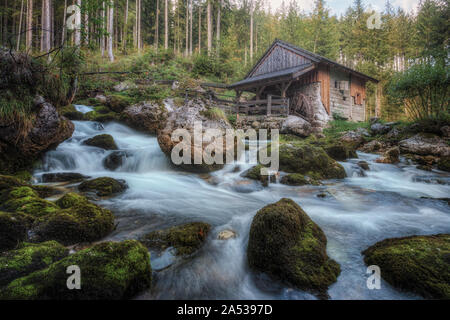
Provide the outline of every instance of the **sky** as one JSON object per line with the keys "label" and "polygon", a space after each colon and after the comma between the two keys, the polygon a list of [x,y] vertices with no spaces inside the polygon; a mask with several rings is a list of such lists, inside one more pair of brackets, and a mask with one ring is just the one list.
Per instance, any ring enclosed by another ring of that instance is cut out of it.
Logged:
{"label": "sky", "polygon": [[[331,13],[338,15],[344,14],[347,8],[353,4],[353,0],[326,0],[327,6],[331,9]],[[408,12],[414,12],[417,7],[419,0],[390,0],[394,8],[400,7],[404,10]],[[367,8],[370,7],[377,11],[383,11],[385,4],[386,0],[365,0],[363,2]],[[303,10],[309,13],[313,7],[314,0],[295,0]],[[267,0],[270,4],[273,11],[279,8],[282,4],[283,0]],[[287,5],[291,0],[284,0],[285,4]]]}

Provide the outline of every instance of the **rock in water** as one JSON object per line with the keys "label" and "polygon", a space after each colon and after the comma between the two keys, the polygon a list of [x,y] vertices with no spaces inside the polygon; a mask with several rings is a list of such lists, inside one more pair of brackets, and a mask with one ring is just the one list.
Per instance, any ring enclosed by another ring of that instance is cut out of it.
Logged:
{"label": "rock in water", "polygon": [[[87,249],[80,251],[52,264],[47,268],[17,279],[11,282],[5,289],[0,292],[0,299],[15,300],[35,300],[42,299],[75,300],[91,300],[95,299],[108,300],[114,300],[130,298],[151,286],[151,268],[148,250],[137,241],[133,240],[127,240],[120,242],[104,242]],[[68,290],[67,285],[67,268],[74,265],[79,266],[81,273],[81,290]]]}
{"label": "rock in water", "polygon": [[108,134],[101,134],[87,140],[83,142],[83,144],[100,148],[107,150],[117,150],[118,148],[112,136]]}
{"label": "rock in water", "polygon": [[51,264],[67,256],[70,251],[55,241],[46,242],[37,244],[25,243],[21,244],[19,248],[15,250],[7,252],[0,257],[0,287],[3,287],[15,279],[29,274],[35,271],[45,269]]}
{"label": "rock in water", "polygon": [[84,197],[74,193],[68,193],[55,203],[62,209],[37,219],[34,223],[31,232],[33,239],[39,241],[56,240],[65,245],[69,245],[81,242],[90,242],[99,240],[109,234],[114,229],[114,217],[110,210],[104,209],[89,201]]}
{"label": "rock in water", "polygon": [[399,160],[400,152],[399,147],[396,146],[389,149],[385,152],[384,156],[376,160],[376,162],[380,163],[384,163],[393,164],[397,163],[401,160]]}
{"label": "rock in water", "polygon": [[218,235],[218,240],[228,240],[234,238],[238,237],[237,236],[236,232],[232,230],[222,230]]}
{"label": "rock in water", "polygon": [[414,236],[408,237],[387,239],[379,242],[370,247],[363,252],[364,260],[367,265],[378,265],[381,270],[381,276],[391,285],[400,289],[422,295],[426,298],[437,299],[450,299],[450,234],[439,234],[441,235],[423,236]]}
{"label": "rock in water", "polygon": [[69,172],[62,172],[58,173],[47,173],[42,175],[42,182],[77,182],[90,178],[89,176],[85,176],[79,173]]}
{"label": "rock in water", "polygon": [[312,132],[312,129],[311,124],[307,121],[299,117],[291,115],[289,115],[287,119],[282,123],[282,127],[281,128],[280,133],[287,134],[291,134],[296,135],[301,137],[305,137],[309,136]]}
{"label": "rock in water", "polygon": [[310,178],[317,180],[326,179],[336,179],[345,178],[346,174],[344,168],[338,163],[327,155],[325,151],[322,148],[309,145],[305,145],[295,146],[287,144],[280,146],[279,153],[280,170],[290,173],[298,173],[310,176]]}
{"label": "rock in water", "polygon": [[165,107],[153,102],[140,102],[140,103],[127,107],[122,113],[122,118],[127,124],[136,129],[139,130],[154,134],[159,130],[162,129],[168,116],[168,112]]}
{"label": "rock in water", "polygon": [[107,169],[114,171],[116,170],[123,165],[124,161],[124,160],[127,156],[127,153],[122,151],[118,151],[112,153],[106,157],[103,161],[103,166]]}
{"label": "rock in water", "polygon": [[249,265],[252,269],[264,272],[277,279],[290,283],[300,289],[312,292],[322,297],[327,297],[327,290],[330,285],[335,282],[340,272],[340,265],[327,256],[326,249],[327,239],[320,227],[312,221],[299,205],[290,199],[285,198],[275,203],[267,206],[258,211],[253,220],[250,231],[247,253]]}
{"label": "rock in water", "polygon": [[176,249],[176,255],[186,256],[192,254],[201,247],[206,239],[211,227],[209,224],[200,222],[195,222],[169,228],[152,232],[147,235],[141,240],[146,246],[163,250],[169,247],[172,247]]}
{"label": "rock in water", "polygon": [[[172,133],[178,129],[185,129],[189,133],[191,137],[190,141],[185,141],[186,145],[190,149],[189,157],[190,163],[181,163],[178,166],[186,170],[196,172],[209,172],[223,168],[224,165],[216,163],[210,164],[206,163],[203,159],[203,153],[206,152],[213,156],[215,149],[221,150],[223,155],[222,160],[225,161],[227,153],[234,152],[235,141],[230,145],[226,144],[226,129],[233,129],[226,119],[216,117],[214,112],[209,109],[204,101],[197,99],[188,101],[185,105],[178,108],[171,112],[165,124],[164,128],[158,131],[158,142],[161,149],[168,157],[171,157],[172,149],[179,143],[172,140]],[[204,136],[202,142],[201,139],[194,139],[194,123],[201,123],[203,130],[210,129],[216,129],[220,130],[222,139],[211,137],[207,140]],[[195,154],[202,160],[200,164],[194,164]]]}
{"label": "rock in water", "polygon": [[79,190],[83,192],[93,192],[99,196],[110,196],[114,194],[120,193],[129,188],[124,180],[118,180],[108,177],[101,177],[98,178],[82,182],[78,187]]}
{"label": "rock in water", "polygon": [[430,134],[418,134],[410,138],[403,140],[399,142],[399,146],[402,153],[406,153],[422,155],[432,155],[444,157],[450,157],[450,147],[445,141],[445,140],[437,136]]}

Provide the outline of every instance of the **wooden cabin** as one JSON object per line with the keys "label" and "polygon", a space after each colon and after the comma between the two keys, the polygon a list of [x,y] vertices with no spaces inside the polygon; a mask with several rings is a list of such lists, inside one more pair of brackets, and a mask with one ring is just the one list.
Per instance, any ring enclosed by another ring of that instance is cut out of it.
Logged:
{"label": "wooden cabin", "polygon": [[235,90],[239,98],[243,91],[255,93],[255,100],[262,101],[262,99],[287,98],[288,113],[296,113],[309,120],[314,121],[316,114],[321,113],[328,115],[328,118],[336,114],[353,121],[365,121],[366,81],[372,81],[378,84],[378,80],[344,66],[338,63],[280,40],[276,40],[243,80],[229,86],[229,88]]}

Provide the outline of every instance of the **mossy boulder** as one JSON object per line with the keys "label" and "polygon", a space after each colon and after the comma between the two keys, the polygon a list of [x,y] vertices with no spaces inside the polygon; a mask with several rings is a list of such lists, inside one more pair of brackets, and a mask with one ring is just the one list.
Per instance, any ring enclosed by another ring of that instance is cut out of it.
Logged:
{"label": "mossy boulder", "polygon": [[437,164],[438,169],[444,171],[450,172],[450,157],[441,157]]}
{"label": "mossy boulder", "polygon": [[346,174],[344,168],[338,163],[330,157],[327,154],[321,147],[318,147],[307,144],[300,145],[282,144],[279,149],[279,154],[280,170],[289,173],[299,173],[305,175],[317,180],[324,179],[338,179],[345,178]]}
{"label": "mossy boulder", "polygon": [[22,213],[29,214],[35,217],[43,216],[57,211],[59,209],[57,205],[50,201],[45,200],[40,198],[37,192],[30,187],[24,186],[22,187],[15,187],[7,191],[3,191],[0,199],[4,202],[0,205],[0,209],[5,211],[12,212],[18,212]]}
{"label": "mossy boulder", "polygon": [[122,151],[116,151],[114,152],[113,152],[103,159],[103,166],[107,169],[113,171],[117,169],[122,166],[127,156],[127,153]]}
{"label": "mossy boulder", "polygon": [[440,234],[429,236],[414,236],[408,237],[387,239],[379,242],[370,247],[363,252],[364,260],[367,265],[378,265],[381,270],[381,276],[390,284],[395,287],[405,291],[409,291],[432,299],[450,299],[450,234]]}
{"label": "mossy boulder", "polygon": [[84,120],[84,114],[81,112],[77,111],[74,105],[73,104],[69,104],[71,105],[68,105],[59,109],[59,113],[65,117],[70,120]]}
{"label": "mossy boulder", "polygon": [[131,104],[132,100],[123,96],[117,95],[110,95],[112,96],[108,96],[107,101],[106,103],[108,108],[114,112],[119,113],[120,113]]}
{"label": "mossy boulder", "polygon": [[312,183],[311,179],[308,178],[301,174],[296,173],[293,173],[283,176],[280,182],[283,184],[294,186],[300,186],[310,184]]}
{"label": "mossy boulder", "polygon": [[336,281],[340,271],[340,265],[327,256],[326,250],[327,238],[319,226],[313,222],[297,203],[290,199],[284,198],[275,203],[268,205],[257,212],[251,226],[247,251],[249,265],[252,269],[266,273],[272,277],[291,284],[300,289],[312,292],[322,298],[327,298],[327,288]]}
{"label": "mossy boulder", "polygon": [[83,143],[83,144],[100,148],[107,150],[117,150],[118,148],[112,136],[108,134],[102,134],[86,140]]}
{"label": "mossy boulder", "polygon": [[90,178],[89,176],[86,176],[82,174],[74,172],[60,172],[56,173],[46,173],[42,175],[42,181],[45,182],[52,182],[50,183],[59,182],[78,182]]}
{"label": "mossy boulder", "polygon": [[101,122],[105,122],[116,121],[120,120],[120,115],[117,113],[113,112],[105,113],[100,113],[105,109],[100,109],[100,112],[96,111],[91,111],[83,115],[85,120]]}
{"label": "mossy boulder", "polygon": [[[130,298],[151,286],[151,268],[148,250],[137,241],[133,240],[129,240],[121,242],[106,242],[98,244],[88,249],[82,250],[59,261],[50,265],[49,267],[13,281],[0,293],[0,299],[9,300],[34,300],[47,299],[70,300],[90,300],[94,299],[113,300]],[[67,268],[73,265],[79,266],[81,273],[81,290],[68,290],[67,285]]]}
{"label": "mossy boulder", "polygon": [[0,175],[0,191],[2,191],[6,189],[10,189],[14,187],[19,187],[27,185],[27,183],[17,177],[10,176],[6,175]]}
{"label": "mossy boulder", "polygon": [[78,189],[83,192],[92,192],[99,196],[110,196],[122,192],[127,189],[128,186],[124,180],[118,180],[108,177],[102,177],[86,181],[85,181],[79,185]]}
{"label": "mossy boulder", "polygon": [[260,181],[263,185],[264,186],[268,186],[270,178],[270,182],[276,182],[276,178],[275,175],[270,175],[270,177],[267,175],[262,175],[261,173],[261,169],[265,167],[259,164],[242,173],[242,176],[249,179]]}
{"label": "mossy boulder", "polygon": [[47,198],[53,196],[62,194],[63,192],[62,190],[51,186],[43,185],[33,185],[32,188],[38,195],[39,197],[43,198]]}
{"label": "mossy boulder", "polygon": [[152,232],[148,234],[140,241],[149,247],[163,250],[169,247],[174,247],[176,250],[176,255],[184,256],[193,254],[196,251],[201,247],[206,239],[211,227],[209,224],[201,222],[194,222]]}
{"label": "mossy boulder", "polygon": [[0,287],[7,285],[9,283],[15,279],[25,276],[35,271],[44,269],[48,267],[53,263],[67,256],[70,251],[56,241],[50,241],[38,244],[22,243],[17,250],[9,251],[0,256]]}
{"label": "mossy boulder", "polygon": [[20,242],[24,241],[27,237],[27,231],[33,221],[33,218],[25,214],[19,213],[14,213],[4,212],[0,211],[0,252],[7,250],[14,249]]}
{"label": "mossy boulder", "polygon": [[357,155],[355,150],[341,143],[337,144],[336,144],[325,146],[324,148],[325,152],[333,159],[339,161],[344,161],[349,158],[357,158]]}
{"label": "mossy boulder", "polygon": [[114,229],[114,217],[111,211],[100,207],[88,201],[85,197],[73,193],[69,193],[57,201],[57,202],[63,209],[43,217],[36,220],[31,230],[35,240],[39,241],[56,240],[65,245],[69,245],[81,242],[90,242],[99,240],[109,234]]}

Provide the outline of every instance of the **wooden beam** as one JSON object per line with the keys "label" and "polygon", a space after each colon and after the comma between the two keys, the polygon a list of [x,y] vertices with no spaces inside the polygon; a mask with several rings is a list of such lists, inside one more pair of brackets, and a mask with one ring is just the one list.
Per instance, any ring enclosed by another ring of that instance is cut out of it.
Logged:
{"label": "wooden beam", "polygon": [[267,116],[270,116],[271,115],[272,101],[272,96],[270,95],[268,95],[267,104]]}

